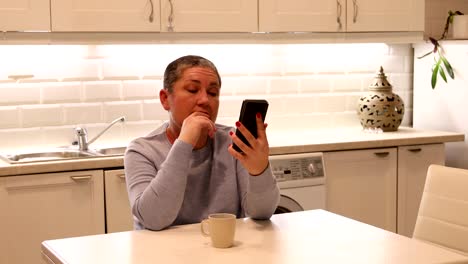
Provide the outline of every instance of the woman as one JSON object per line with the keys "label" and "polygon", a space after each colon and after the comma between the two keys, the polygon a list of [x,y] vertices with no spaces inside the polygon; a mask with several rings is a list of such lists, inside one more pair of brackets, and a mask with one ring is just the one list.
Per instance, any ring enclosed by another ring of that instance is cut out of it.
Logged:
{"label": "woman", "polygon": [[[164,72],[164,87],[159,94],[161,104],[169,114],[169,121],[146,136],[133,140],[128,146],[124,160],[128,192],[136,229],[160,230],[172,225],[195,223],[200,222],[211,213],[231,213],[241,217],[247,216],[258,219],[269,219],[274,212],[279,200],[279,190],[268,163],[269,148],[265,130],[267,124],[263,124],[261,116],[257,115],[258,138],[254,138],[242,124],[236,121],[236,126],[249,141],[250,147],[240,141],[233,132],[233,128],[215,123],[218,111],[221,79],[214,64],[207,59],[197,56],[184,56],[170,63]],[[232,148],[232,142],[239,146],[244,153],[240,154]]]}

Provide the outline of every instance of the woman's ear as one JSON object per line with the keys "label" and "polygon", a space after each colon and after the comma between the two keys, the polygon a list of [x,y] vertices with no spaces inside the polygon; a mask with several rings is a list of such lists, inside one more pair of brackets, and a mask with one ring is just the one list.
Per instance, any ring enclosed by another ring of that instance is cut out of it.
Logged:
{"label": "woman's ear", "polygon": [[159,97],[161,104],[165,110],[169,111],[170,110],[169,97],[168,91],[165,89],[161,89],[159,93]]}

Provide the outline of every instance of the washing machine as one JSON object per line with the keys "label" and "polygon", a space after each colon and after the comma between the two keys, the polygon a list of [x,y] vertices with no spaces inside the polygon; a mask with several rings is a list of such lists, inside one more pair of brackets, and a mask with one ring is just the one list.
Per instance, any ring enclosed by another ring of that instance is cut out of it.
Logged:
{"label": "washing machine", "polygon": [[281,195],[279,204],[275,214],[315,209],[325,209],[326,204],[325,181],[325,173],[323,163],[323,154],[318,151],[313,153],[290,154],[282,155],[273,155],[269,157],[270,165],[278,183]]}

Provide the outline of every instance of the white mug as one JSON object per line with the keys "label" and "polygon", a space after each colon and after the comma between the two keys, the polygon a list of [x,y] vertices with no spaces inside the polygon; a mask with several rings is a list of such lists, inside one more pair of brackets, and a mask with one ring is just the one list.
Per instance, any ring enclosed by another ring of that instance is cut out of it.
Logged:
{"label": "white mug", "polygon": [[201,223],[201,232],[203,236],[210,237],[213,246],[217,248],[227,248],[232,246],[234,241],[236,222],[236,215],[232,214],[224,213],[216,213],[214,214],[210,214],[207,219],[203,220]]}

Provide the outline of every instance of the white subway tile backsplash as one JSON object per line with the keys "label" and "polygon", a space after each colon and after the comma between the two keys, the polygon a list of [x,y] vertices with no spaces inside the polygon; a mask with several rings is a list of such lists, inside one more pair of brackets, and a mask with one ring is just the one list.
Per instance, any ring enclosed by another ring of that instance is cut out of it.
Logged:
{"label": "white subway tile backsplash", "polygon": [[221,89],[231,90],[235,92],[233,93],[236,95],[246,96],[256,94],[266,94],[268,90],[268,78],[264,77],[240,77],[238,78],[231,78],[224,80]]}
{"label": "white subway tile backsplash", "polygon": [[104,121],[103,114],[103,104],[98,102],[99,103],[83,103],[67,104],[63,104],[64,118],[64,124],[68,125],[79,124],[95,123],[99,123]]}
{"label": "white subway tile backsplash", "polygon": [[42,145],[49,147],[56,147],[71,146],[73,142],[77,140],[75,134],[75,130],[76,125],[72,126],[53,126],[40,128],[43,135],[43,141]]}
{"label": "white subway tile backsplash", "polygon": [[37,127],[33,128],[9,129],[0,129],[0,152],[8,153],[10,151],[30,151],[36,148],[42,147],[44,141],[43,138],[44,133],[41,133],[41,129]]}
{"label": "white subway tile backsplash", "polygon": [[82,87],[81,83],[77,82],[60,82],[56,83],[46,83],[41,87],[42,93],[42,103],[55,103],[72,102],[81,101],[81,97]]}
{"label": "white subway tile backsplash", "polygon": [[[272,116],[280,115],[284,115],[284,114],[289,112],[287,108],[286,107],[286,101],[283,96],[279,95],[275,96],[270,96],[265,98],[269,103],[269,105],[267,113],[267,120]],[[240,111],[240,106],[239,109]]]}
{"label": "white subway tile backsplash", "polygon": [[[0,64],[0,147],[4,148],[27,144],[38,146],[68,145],[74,138],[73,128],[78,125],[87,127],[91,138],[107,126],[109,122],[124,114],[128,120],[123,124],[118,124],[95,143],[99,145],[112,144],[117,140],[127,140],[147,134],[168,118],[168,112],[162,107],[158,98],[162,83],[163,74],[167,64],[182,55],[193,54],[204,56],[214,62],[222,76],[222,83],[219,112],[217,122],[231,126],[238,120],[242,99],[267,99],[270,103],[266,121],[269,125],[268,131],[296,129],[317,129],[334,126],[359,126],[355,106],[359,96],[368,91],[368,86],[382,64],[395,90],[406,102],[405,123],[411,125],[412,95],[413,48],[408,44],[372,44],[255,44],[209,45],[205,44],[103,45],[0,46],[0,56],[5,63]],[[33,75],[17,82],[8,79],[8,75],[24,75]]]}
{"label": "white subway tile backsplash", "polygon": [[125,116],[126,121],[138,121],[142,120],[142,109],[140,101],[128,101],[124,102],[109,102],[103,104],[104,108],[104,119],[106,122],[110,122],[119,117]]}
{"label": "white subway tile backsplash", "polygon": [[350,112],[333,113],[331,116],[332,121],[331,124],[334,127],[358,126],[360,126],[360,123],[358,115],[356,111],[348,111]]}
{"label": "white subway tile backsplash", "polygon": [[402,74],[396,73],[394,73],[386,76],[388,80],[392,86],[392,88],[393,92],[398,93],[403,91],[407,91],[411,90],[412,85],[413,81],[412,78],[412,74],[405,74],[407,73]]}
{"label": "white subway tile backsplash", "polygon": [[389,55],[400,56],[412,56],[413,54],[411,46],[411,44],[396,44],[389,46]]}
{"label": "white subway tile backsplash", "polygon": [[405,111],[405,115],[404,113],[403,119],[401,125],[402,126],[411,126],[413,123],[413,111],[412,109],[408,109],[406,110]]}
{"label": "white subway tile backsplash", "polygon": [[276,116],[269,119],[267,131],[279,131],[298,130],[317,129],[330,128],[332,124],[331,121],[330,116],[326,114],[296,114],[298,115]]}
{"label": "white subway tile backsplash", "polygon": [[299,92],[299,81],[297,78],[285,77],[277,77],[270,80],[270,94],[298,94]]}
{"label": "white subway tile backsplash", "polygon": [[[124,128],[125,124],[121,123],[117,123],[104,133],[93,143],[93,147],[97,148],[97,147],[114,143],[116,141],[122,141],[127,139],[124,132]],[[88,138],[90,141],[96,137],[100,133],[110,124],[108,123],[102,123],[98,124],[89,124],[84,126],[88,134]]]}
{"label": "white subway tile backsplash", "polygon": [[162,106],[159,99],[154,99],[156,100],[144,100],[142,104],[143,114],[142,120],[167,120],[168,118],[168,113]]}
{"label": "white subway tile backsplash", "polygon": [[121,82],[101,81],[103,82],[86,82],[82,85],[84,85],[84,101],[88,102],[99,101],[115,101],[121,99],[121,86],[122,86]]}
{"label": "white subway tile backsplash", "polygon": [[233,118],[239,118],[239,115],[242,103],[242,99],[237,97],[233,97],[225,96],[221,95],[220,100],[220,104],[218,112],[218,118],[228,117]]}
{"label": "white subway tile backsplash", "polygon": [[123,142],[128,142],[131,140],[135,138],[144,136],[148,134],[160,126],[163,122],[164,121],[153,120],[155,121],[128,122],[126,123],[124,127],[124,135],[127,139],[127,140]]}
{"label": "white subway tile backsplash", "polygon": [[345,103],[345,108],[344,112],[346,113],[346,111],[355,112],[357,109],[358,105],[358,101],[361,96],[367,94],[365,93],[357,93],[355,94],[351,94],[346,96]]}
{"label": "white subway tile backsplash", "polygon": [[362,91],[363,83],[363,79],[361,75],[342,75],[334,78],[332,82],[332,90],[335,92],[357,92]]}
{"label": "white subway tile backsplash", "polygon": [[[407,67],[405,60],[410,58],[403,56],[388,56],[385,62],[386,63],[382,63],[382,66],[387,74],[393,72],[397,72],[404,73]],[[379,71],[377,67],[376,72]]]}
{"label": "white subway tile backsplash", "polygon": [[59,105],[26,105],[20,107],[20,109],[23,121],[23,127],[32,127],[53,126],[63,125],[63,118],[62,107]]}
{"label": "white subway tile backsplash", "polygon": [[285,110],[286,111],[282,114],[304,114],[313,113],[317,111],[317,101],[320,96],[321,95],[315,94],[303,94],[305,95],[295,96],[288,96],[283,98]]}
{"label": "white subway tile backsplash", "polygon": [[20,120],[19,111],[17,106],[8,106],[4,107],[0,107],[0,128],[16,128],[21,126]]}
{"label": "white subway tile backsplash", "polygon": [[346,109],[346,95],[338,94],[334,94],[332,95],[322,96],[321,95],[320,100],[316,100],[316,111],[319,112],[323,113],[338,112],[344,112]]}
{"label": "white subway tile backsplash", "polygon": [[317,93],[322,93],[331,92],[331,84],[333,79],[333,75],[318,75],[313,77],[307,76],[305,77],[300,79],[300,89],[301,93],[310,93],[314,92]]}
{"label": "white subway tile backsplash", "polygon": [[0,84],[0,105],[12,105],[33,104],[40,104],[40,86],[42,85],[31,84],[7,83],[5,84]]}
{"label": "white subway tile backsplash", "polygon": [[152,80],[140,80],[136,81],[123,81],[123,100],[148,99],[153,99],[159,97],[159,92],[163,87],[162,81]]}

